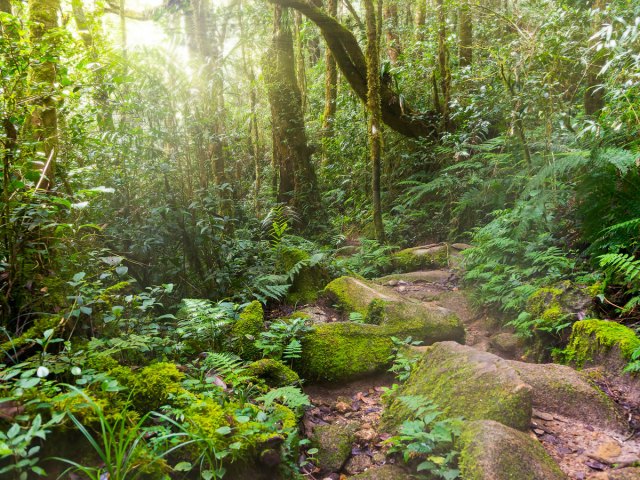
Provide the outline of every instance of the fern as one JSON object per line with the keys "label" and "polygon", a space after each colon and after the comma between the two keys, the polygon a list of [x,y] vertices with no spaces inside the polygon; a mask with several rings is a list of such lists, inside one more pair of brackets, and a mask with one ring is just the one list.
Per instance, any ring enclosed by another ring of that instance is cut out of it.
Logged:
{"label": "fern", "polygon": [[598,258],[600,266],[603,268],[608,275],[619,276],[624,284],[635,284],[640,274],[640,259],[635,259],[632,255],[616,253],[602,255]]}
{"label": "fern", "polygon": [[246,373],[245,362],[239,357],[233,354],[226,352],[212,352],[207,354],[204,365],[210,372],[214,373],[222,378],[227,382],[236,385],[248,382],[252,377]]}
{"label": "fern", "polygon": [[276,401],[288,407],[296,412],[301,413],[303,408],[311,405],[309,398],[300,388],[292,386],[286,386],[271,390],[266,394],[255,399],[264,403],[265,407],[269,407]]}
{"label": "fern", "polygon": [[228,327],[235,322],[237,318],[236,305],[228,302],[222,302],[214,303],[208,300],[202,299],[183,299],[176,330],[181,340],[190,340],[199,344],[203,343],[208,343],[211,350],[216,349],[220,340],[228,330]]}

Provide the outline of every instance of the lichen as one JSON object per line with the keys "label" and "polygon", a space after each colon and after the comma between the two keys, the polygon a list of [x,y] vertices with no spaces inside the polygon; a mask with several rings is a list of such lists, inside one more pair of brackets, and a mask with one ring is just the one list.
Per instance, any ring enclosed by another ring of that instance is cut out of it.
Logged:
{"label": "lichen", "polygon": [[238,319],[231,328],[232,348],[234,352],[241,356],[243,359],[254,360],[261,358],[261,351],[255,346],[255,342],[258,338],[260,333],[264,330],[264,312],[261,304],[257,301],[253,301],[241,312]]}
{"label": "lichen", "polygon": [[282,363],[273,359],[264,358],[248,365],[246,370],[249,375],[254,376],[264,381],[269,387],[279,387],[293,384],[300,381],[299,375]]}
{"label": "lichen", "polygon": [[633,352],[640,347],[640,340],[633,330],[625,326],[612,321],[593,319],[578,321],[573,326],[571,337],[568,345],[562,355],[565,361],[581,367],[590,362],[596,357],[607,353],[614,347],[619,348],[624,360],[629,361]]}

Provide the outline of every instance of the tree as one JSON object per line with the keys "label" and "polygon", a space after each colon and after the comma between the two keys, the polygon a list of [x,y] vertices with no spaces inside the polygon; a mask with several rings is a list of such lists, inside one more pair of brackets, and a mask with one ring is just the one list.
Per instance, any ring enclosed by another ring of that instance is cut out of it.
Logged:
{"label": "tree", "polygon": [[382,219],[381,192],[381,168],[382,138],[380,80],[379,44],[380,34],[379,25],[376,18],[376,11],[372,0],[365,0],[364,4],[365,8],[367,39],[366,55],[367,63],[367,82],[368,86],[367,101],[367,106],[369,113],[369,137],[370,159],[372,171],[372,196],[373,216],[376,238],[379,243],[384,243],[385,239],[384,227]]}
{"label": "tree", "polygon": [[[58,118],[55,99],[56,70],[54,61],[48,60],[32,66],[31,79],[33,86],[38,92],[35,102],[36,106],[31,121],[31,125],[35,138],[41,144],[40,151],[43,157],[44,161],[38,186],[46,190],[54,183],[55,175],[56,158],[58,153]],[[49,33],[58,26],[58,11],[60,7],[60,0],[30,0],[29,7],[31,26],[31,38],[34,43],[42,43]]]}
{"label": "tree", "polygon": [[302,98],[296,76],[292,33],[289,20],[289,13],[286,9],[276,5],[274,9],[274,21],[272,42],[265,55],[264,74],[271,111],[273,146],[273,155],[279,178],[277,197],[278,202],[292,206],[301,214],[301,218],[308,218],[320,204],[315,170],[311,158],[312,150],[308,144],[302,108]]}
{"label": "tree", "polygon": [[[325,48],[325,97],[322,128],[323,142],[323,164],[328,164],[327,149],[327,142],[332,137],[334,132],[333,127],[336,110],[337,86],[338,76],[337,65],[330,48]],[[328,14],[335,18],[337,15],[338,0],[327,0],[327,10]]]}
{"label": "tree", "polygon": [[[365,57],[353,33],[323,11],[306,0],[269,0],[270,2],[283,7],[293,8],[301,12],[318,26],[342,73],[354,91],[363,102],[367,102],[367,66]],[[382,120],[392,129],[408,137],[428,137],[435,138],[438,130],[437,120],[433,112],[415,112],[392,86],[390,80],[382,83],[380,89],[382,112]]]}
{"label": "tree", "polygon": [[473,24],[469,0],[463,0],[458,10],[459,20],[459,63],[461,67],[464,67],[472,65],[473,57]]}

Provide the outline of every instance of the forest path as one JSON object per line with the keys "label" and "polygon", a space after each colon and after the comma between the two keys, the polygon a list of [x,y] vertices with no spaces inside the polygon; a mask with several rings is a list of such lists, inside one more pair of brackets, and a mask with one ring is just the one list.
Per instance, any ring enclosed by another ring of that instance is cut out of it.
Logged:
{"label": "forest path", "polygon": [[[533,388],[534,406],[529,435],[539,441],[568,477],[573,480],[597,479],[606,480],[640,478],[640,471],[613,470],[613,466],[626,467],[640,460],[640,438],[631,434],[624,422],[614,425],[592,420],[597,417],[597,407],[590,406],[588,395],[584,397],[584,415],[580,412],[581,404],[573,409],[558,404],[567,403],[561,398],[553,398],[554,392],[547,392],[545,383],[536,384],[536,375],[530,376]],[[350,450],[344,454],[344,462],[335,471],[311,478],[338,480],[346,478],[380,480],[388,478],[402,479],[405,475],[399,466],[390,466],[384,455],[384,440],[390,436],[378,427],[383,408],[380,397],[383,390],[394,382],[390,375],[379,375],[340,385],[312,385],[305,389],[316,407],[305,414],[304,422],[305,434],[311,438],[316,425],[324,425],[321,431],[339,435],[350,441]],[[464,325],[466,333],[465,345],[483,352],[488,352],[508,361],[517,369],[527,370],[526,365],[513,360],[520,360],[524,352],[524,343],[510,330],[505,328],[493,317],[473,311],[467,294],[459,285],[459,280],[454,270],[440,269],[419,271],[380,278],[375,282],[397,295],[408,299],[446,308],[456,313]],[[582,381],[581,377],[567,367],[558,367],[564,369],[559,375],[575,374],[576,379],[567,379],[568,383]],[[316,437],[322,447],[322,434]],[[415,347],[420,351],[425,351],[427,347]],[[335,443],[328,434],[328,443]],[[590,408],[596,412],[590,416]],[[319,459],[323,460],[321,451]]]}

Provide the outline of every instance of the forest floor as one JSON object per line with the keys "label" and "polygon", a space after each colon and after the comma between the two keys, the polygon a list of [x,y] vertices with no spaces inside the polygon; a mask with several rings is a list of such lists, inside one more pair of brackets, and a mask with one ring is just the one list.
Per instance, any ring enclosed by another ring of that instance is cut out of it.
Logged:
{"label": "forest floor", "polygon": [[[558,414],[539,406],[533,412],[529,435],[539,441],[568,477],[573,480],[596,479],[616,479],[612,469],[628,466],[640,460],[640,403],[632,397],[630,385],[600,377],[600,386],[619,406],[625,417],[626,428],[615,430]],[[315,425],[352,425],[355,433],[350,454],[340,470],[334,472],[308,471],[309,478],[338,480],[348,478],[366,470],[378,468],[395,460],[385,456],[386,446],[383,442],[391,436],[377,427],[383,410],[380,394],[395,381],[388,373],[341,385],[310,385],[305,389],[314,406],[304,417],[304,434],[311,438]],[[475,312],[471,307],[454,271],[444,269],[417,272],[381,278],[376,282],[405,297],[439,305],[455,312],[464,324],[466,332],[466,344],[476,349],[489,352],[509,360],[522,360],[524,346],[514,333],[489,316]],[[316,316],[326,321],[342,321],[338,313],[325,304],[306,307],[305,311],[316,311]],[[415,347],[421,351],[427,347]]]}

